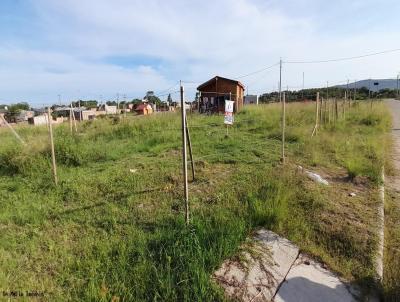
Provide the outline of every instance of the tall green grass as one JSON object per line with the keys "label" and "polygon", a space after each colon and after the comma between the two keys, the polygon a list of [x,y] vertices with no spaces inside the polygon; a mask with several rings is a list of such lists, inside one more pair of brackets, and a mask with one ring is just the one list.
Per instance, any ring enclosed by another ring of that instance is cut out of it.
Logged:
{"label": "tall green grass", "polygon": [[323,259],[345,276],[358,280],[371,277],[374,252],[373,234],[366,245],[352,229],[330,227],[320,219],[322,214],[331,211],[328,199],[335,195],[334,188],[325,190],[317,186],[312,186],[297,172],[296,164],[325,169],[345,169],[350,177],[366,177],[373,187],[379,180],[379,170],[384,150],[381,140],[387,130],[387,112],[382,104],[376,104],[373,113],[363,104],[353,108],[343,120],[320,129],[318,136],[311,138],[314,119],[314,104],[289,104],[287,115],[287,166],[280,166],[280,109],[278,105],[250,106],[237,115],[227,138],[222,116],[202,116],[195,114],[188,116],[197,174],[196,180],[190,183],[191,224],[188,228],[183,221],[180,126],[179,114],[156,115],[143,118],[105,119],[79,124],[79,133],[70,135],[68,125],[56,125],[54,135],[60,185],[53,186],[48,135],[45,127],[16,129],[28,143],[28,147],[19,146],[17,142],[5,129],[1,129],[0,164],[0,223],[2,230],[0,237],[0,290],[45,291],[45,301],[107,301],[119,299],[125,301],[220,301],[224,299],[221,290],[210,280],[210,276],[223,260],[234,255],[243,241],[257,227],[267,227],[297,242],[301,248]]}

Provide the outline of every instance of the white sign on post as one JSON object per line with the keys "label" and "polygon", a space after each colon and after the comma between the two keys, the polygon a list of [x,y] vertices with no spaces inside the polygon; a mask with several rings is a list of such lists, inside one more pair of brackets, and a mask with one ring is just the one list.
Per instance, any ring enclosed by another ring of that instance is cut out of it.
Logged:
{"label": "white sign on post", "polygon": [[224,124],[231,125],[233,124],[234,120],[233,112],[234,106],[234,101],[226,100],[225,103],[225,109]]}
{"label": "white sign on post", "polygon": [[225,103],[225,112],[233,113],[234,105],[234,101],[226,100]]}

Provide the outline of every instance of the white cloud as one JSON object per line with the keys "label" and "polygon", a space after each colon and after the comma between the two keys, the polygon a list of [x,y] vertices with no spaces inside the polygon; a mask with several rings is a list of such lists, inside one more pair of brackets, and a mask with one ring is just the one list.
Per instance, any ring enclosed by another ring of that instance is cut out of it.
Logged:
{"label": "white cloud", "polygon": [[111,65],[80,61],[70,56],[58,53],[33,51],[11,50],[1,49],[0,54],[0,63],[3,67],[0,71],[0,89],[2,93],[2,99],[12,99],[15,94],[15,100],[30,100],[34,103],[38,104],[55,102],[59,93],[65,102],[77,98],[98,98],[102,95],[104,99],[115,97],[116,93],[125,93],[129,98],[144,96],[146,90],[152,89],[156,83],[164,87],[170,84],[166,79],[150,66],[139,66],[133,69],[129,69]]}
{"label": "white cloud", "polygon": [[[329,5],[325,1],[309,0],[290,1],[285,3],[281,1],[241,0],[189,1],[178,0],[164,1],[148,0],[144,1],[120,0],[67,0],[61,1],[37,0],[30,3],[35,6],[42,31],[38,34],[43,45],[34,49],[10,48],[0,50],[0,89],[10,98],[24,97],[32,99],[40,93],[55,96],[59,93],[72,97],[80,95],[110,95],[116,92],[141,95],[148,89],[161,90],[172,85],[177,79],[203,81],[216,74],[233,77],[250,72],[284,59],[321,59],[352,56],[372,51],[399,47],[397,27],[389,27],[385,30],[375,22],[362,29],[371,14],[371,1],[358,1],[350,5],[345,0]],[[323,85],[327,80],[334,82],[349,78],[386,77],[400,71],[399,54],[394,54],[334,64],[284,66],[284,85],[301,86],[301,73],[306,72],[306,85]],[[250,84],[250,92],[262,92],[272,89],[278,81],[278,69],[268,73],[261,73],[243,80],[244,84]],[[139,57],[144,55],[155,58],[157,64],[139,64],[133,68],[124,68],[104,62],[102,58],[113,56]],[[357,18],[347,19],[354,11],[365,14]],[[185,90],[192,94],[195,86],[191,85]]]}

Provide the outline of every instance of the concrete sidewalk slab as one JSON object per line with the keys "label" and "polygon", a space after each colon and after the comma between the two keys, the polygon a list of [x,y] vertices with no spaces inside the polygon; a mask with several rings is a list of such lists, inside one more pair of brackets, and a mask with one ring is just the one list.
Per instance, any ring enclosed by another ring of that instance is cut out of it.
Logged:
{"label": "concrete sidewalk slab", "polygon": [[236,258],[225,261],[219,269],[214,273],[213,277],[223,288],[226,295],[232,299],[242,301],[271,301],[273,298],[279,286],[285,278],[291,266],[298,256],[299,249],[287,239],[283,238],[272,232],[267,230],[258,230],[252,239],[247,241],[241,248],[241,252]]}
{"label": "concrete sidewalk slab", "polygon": [[276,302],[318,302],[322,301],[337,302],[346,302],[359,301],[355,298],[358,294],[358,292],[342,281],[335,275],[316,262],[304,255],[300,254],[300,255],[293,265],[278,291],[274,300]]}

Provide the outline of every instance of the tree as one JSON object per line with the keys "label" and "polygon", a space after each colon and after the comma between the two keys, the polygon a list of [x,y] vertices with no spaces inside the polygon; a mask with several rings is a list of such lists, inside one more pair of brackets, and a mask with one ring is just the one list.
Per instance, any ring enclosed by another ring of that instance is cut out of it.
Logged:
{"label": "tree", "polygon": [[93,108],[97,108],[98,104],[99,103],[95,100],[87,100],[89,101],[84,101],[83,104],[83,106],[89,109]]}
{"label": "tree", "polygon": [[78,106],[84,107],[89,109],[92,108],[96,108],[98,104],[99,103],[95,100],[87,100],[89,101],[77,100],[79,101],[72,102],[73,107],[80,107]]}
{"label": "tree", "polygon": [[141,104],[142,102],[142,100],[137,98],[133,99],[130,103],[135,104]]}
{"label": "tree", "polygon": [[23,110],[29,110],[30,108],[29,104],[25,102],[21,102],[19,103],[13,104],[9,106],[9,111],[12,113],[17,113]]}
{"label": "tree", "polygon": [[161,100],[156,96],[155,96],[153,91],[148,91],[145,96],[144,99],[145,100],[149,102],[154,104],[159,105],[161,104]]}
{"label": "tree", "polygon": [[171,95],[172,94],[168,94],[167,101],[168,105],[170,105],[173,101]]}

